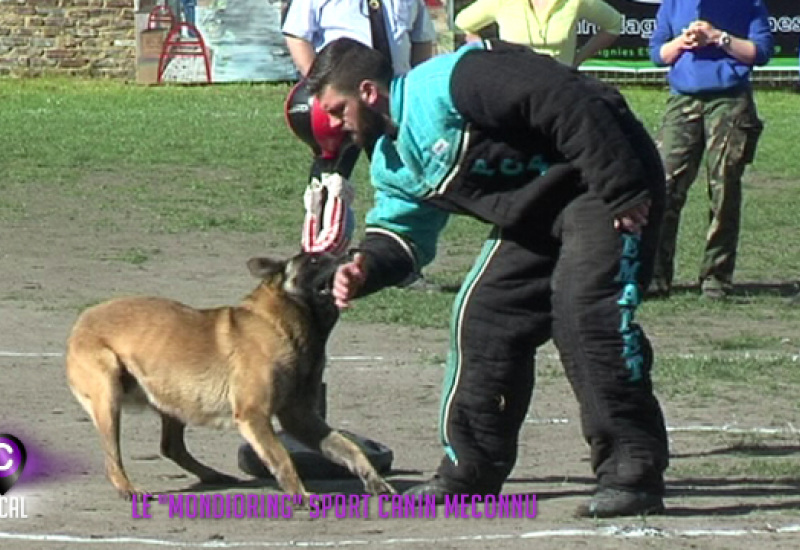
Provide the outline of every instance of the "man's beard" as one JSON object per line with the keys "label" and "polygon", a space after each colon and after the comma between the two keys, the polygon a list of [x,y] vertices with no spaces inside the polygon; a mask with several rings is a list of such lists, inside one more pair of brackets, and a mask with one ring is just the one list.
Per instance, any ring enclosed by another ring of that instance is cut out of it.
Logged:
{"label": "man's beard", "polygon": [[387,121],[381,113],[370,108],[362,102],[359,102],[358,123],[358,128],[353,134],[353,141],[363,149],[371,156],[372,151],[378,139],[386,133],[387,129]]}

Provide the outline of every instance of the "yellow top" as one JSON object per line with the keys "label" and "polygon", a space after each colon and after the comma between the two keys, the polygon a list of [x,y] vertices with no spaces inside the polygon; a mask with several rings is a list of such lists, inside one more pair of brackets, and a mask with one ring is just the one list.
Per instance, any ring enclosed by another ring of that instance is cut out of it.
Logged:
{"label": "yellow top", "polygon": [[495,22],[498,24],[500,39],[510,42],[529,45],[537,52],[552,56],[564,64],[571,65],[576,53],[577,24],[582,18],[594,24],[600,29],[612,34],[620,35],[622,27],[622,15],[616,10],[602,0],[554,0],[544,12],[535,13],[530,0],[477,0],[460,11],[455,19],[455,26],[465,32],[476,34],[485,27]]}

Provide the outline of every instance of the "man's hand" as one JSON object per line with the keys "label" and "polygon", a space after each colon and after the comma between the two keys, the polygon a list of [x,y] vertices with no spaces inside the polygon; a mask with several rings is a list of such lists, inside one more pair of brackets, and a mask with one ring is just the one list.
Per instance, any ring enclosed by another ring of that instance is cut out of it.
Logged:
{"label": "man's hand", "polygon": [[682,50],[693,50],[699,47],[698,35],[693,28],[689,27],[683,29],[681,34],[676,37],[675,40],[679,45]]}
{"label": "man's hand", "polygon": [[681,34],[677,35],[671,40],[663,44],[660,50],[660,56],[663,62],[670,65],[674,64],[681,56],[683,52],[697,49],[699,47],[698,36],[694,29],[690,26],[682,30]]}
{"label": "man's hand", "polygon": [[363,285],[366,278],[365,261],[365,256],[360,253],[356,253],[353,260],[339,267],[334,277],[333,288],[333,294],[337,307],[344,309],[350,307],[350,302],[357,294]]}
{"label": "man's hand", "polygon": [[710,45],[717,44],[722,31],[716,28],[709,22],[701,20],[698,20],[691,23],[689,28],[696,37],[698,43],[698,47],[704,47]]}
{"label": "man's hand", "polygon": [[[744,64],[750,65],[754,64],[758,54],[758,49],[754,42],[747,38],[737,37],[727,33],[723,30],[715,27],[710,23],[706,21],[699,20],[690,24],[690,30],[696,35],[699,47],[711,45],[723,49],[725,53]],[[723,35],[727,35],[728,40],[724,44],[722,41]]]}
{"label": "man's hand", "polygon": [[621,213],[615,217],[614,226],[617,231],[635,234],[640,234],[643,227],[647,224],[651,202],[652,201],[648,200]]}

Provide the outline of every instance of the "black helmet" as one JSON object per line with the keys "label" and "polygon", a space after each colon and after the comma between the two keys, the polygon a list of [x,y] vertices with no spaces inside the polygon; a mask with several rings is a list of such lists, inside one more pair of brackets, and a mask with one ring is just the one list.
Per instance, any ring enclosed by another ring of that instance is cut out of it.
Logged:
{"label": "black helmet", "polygon": [[347,135],[341,126],[333,129],[330,125],[329,115],[322,110],[314,97],[309,94],[304,80],[300,80],[291,90],[284,105],[286,122],[292,132],[311,148],[317,156],[327,159],[332,159],[338,156],[342,143]]}

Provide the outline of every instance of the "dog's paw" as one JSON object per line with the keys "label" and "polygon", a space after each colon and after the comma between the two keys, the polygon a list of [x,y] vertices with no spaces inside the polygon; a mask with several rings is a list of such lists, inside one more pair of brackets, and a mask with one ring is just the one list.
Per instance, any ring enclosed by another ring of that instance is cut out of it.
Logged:
{"label": "dog's paw", "polygon": [[383,478],[378,477],[365,483],[365,488],[367,492],[373,495],[397,494],[397,491],[387,482]]}
{"label": "dog's paw", "polygon": [[299,510],[310,510],[310,503],[313,498],[317,499],[318,497],[316,493],[310,492],[304,492],[297,495],[292,495],[294,507]]}

